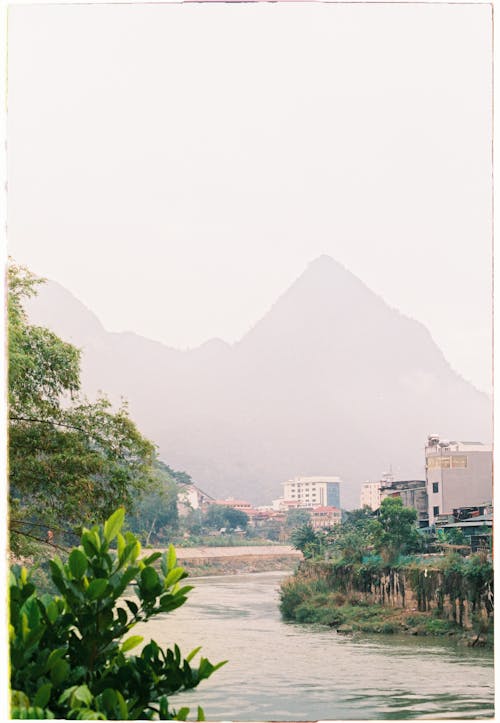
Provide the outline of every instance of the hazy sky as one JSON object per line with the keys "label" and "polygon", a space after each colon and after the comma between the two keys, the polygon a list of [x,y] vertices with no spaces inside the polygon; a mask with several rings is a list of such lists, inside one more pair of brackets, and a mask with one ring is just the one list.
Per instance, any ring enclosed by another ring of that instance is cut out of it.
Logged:
{"label": "hazy sky", "polygon": [[259,318],[316,256],[325,253],[335,257],[393,306],[425,323],[455,369],[481,389],[491,388],[491,8],[487,5],[218,4],[190,5],[14,6],[9,17],[8,155],[10,254],[39,273],[59,281],[94,311],[109,330],[132,330],[176,347],[195,346],[213,336],[235,341]]}

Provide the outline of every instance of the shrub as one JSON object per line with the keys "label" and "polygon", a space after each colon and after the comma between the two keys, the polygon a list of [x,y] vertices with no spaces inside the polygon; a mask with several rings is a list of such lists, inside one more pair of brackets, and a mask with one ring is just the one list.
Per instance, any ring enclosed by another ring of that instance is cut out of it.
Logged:
{"label": "shrub", "polygon": [[[10,578],[10,646],[12,705],[12,718],[54,718],[113,720],[154,719],[186,719],[190,709],[173,710],[169,706],[169,695],[195,687],[224,663],[213,665],[202,656],[196,669],[189,664],[200,648],[183,658],[178,647],[162,650],[154,640],[145,645],[139,655],[128,655],[129,651],[144,641],[139,635],[123,639],[136,623],[148,620],[155,615],[172,611],[183,604],[191,587],[179,584],[188,574],[176,564],[175,550],[171,545],[168,554],[154,553],[140,560],[140,541],[130,532],[120,535],[125,513],[121,508],[113,514],[101,528],[83,529],[81,545],[72,550],[65,564],[58,557],[50,562],[50,578],[61,595],[39,594],[26,569],[14,566]],[[122,597],[130,584],[134,584],[136,599]],[[153,564],[161,558],[160,572]],[[198,719],[203,721],[203,711],[198,708]],[[116,551],[109,548],[116,538]]]}

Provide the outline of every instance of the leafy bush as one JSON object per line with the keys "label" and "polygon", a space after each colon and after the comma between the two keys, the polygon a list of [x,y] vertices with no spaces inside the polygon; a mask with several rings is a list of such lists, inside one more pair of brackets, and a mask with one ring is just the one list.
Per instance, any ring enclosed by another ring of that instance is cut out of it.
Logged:
{"label": "leafy bush", "polygon": [[[183,568],[177,566],[174,547],[170,547],[168,554],[155,553],[139,560],[140,543],[131,532],[120,534],[124,518],[124,509],[119,509],[101,526],[83,530],[80,546],[72,550],[65,564],[58,557],[50,562],[51,580],[61,595],[39,594],[26,569],[14,565],[10,578],[10,642],[12,717],[118,720],[149,719],[186,719],[190,709],[173,710],[169,706],[169,696],[179,691],[194,688],[224,663],[214,665],[201,656],[198,668],[192,668],[190,662],[198,652],[199,647],[183,658],[178,647],[162,650],[154,640],[145,645],[139,655],[128,655],[129,651],[144,642],[141,636],[124,637],[135,625],[160,613],[170,612],[183,604],[191,587],[178,584],[188,575]],[[130,584],[134,584],[136,597],[122,598]],[[161,557],[160,572],[153,564]],[[198,708],[198,720],[203,720],[203,711]],[[116,551],[109,548],[116,538]]]}

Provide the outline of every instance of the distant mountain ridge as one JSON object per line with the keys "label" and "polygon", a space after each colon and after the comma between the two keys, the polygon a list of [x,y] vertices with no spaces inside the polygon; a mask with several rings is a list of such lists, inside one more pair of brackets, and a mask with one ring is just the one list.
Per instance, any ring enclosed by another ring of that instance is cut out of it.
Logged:
{"label": "distant mountain ridge", "polygon": [[29,302],[28,311],[32,322],[50,327],[63,338],[83,348],[82,380],[84,389],[90,396],[103,389],[114,402],[125,396],[132,416],[143,432],[158,444],[161,456],[172,467],[188,471],[199,484],[215,497],[230,495],[263,504],[281,495],[280,483],[294,475],[339,475],[343,480],[340,497],[344,507],[358,506],[361,482],[379,477],[391,465],[398,478],[421,478],[424,474],[423,447],[427,433],[436,431],[449,438],[491,440],[491,400],[454,372],[424,326],[391,308],[348,270],[326,255],[316,259],[239,342],[231,345],[217,338],[194,349],[180,351],[132,333],[107,332],[94,314],[61,286],[51,281],[40,287],[39,296]]}

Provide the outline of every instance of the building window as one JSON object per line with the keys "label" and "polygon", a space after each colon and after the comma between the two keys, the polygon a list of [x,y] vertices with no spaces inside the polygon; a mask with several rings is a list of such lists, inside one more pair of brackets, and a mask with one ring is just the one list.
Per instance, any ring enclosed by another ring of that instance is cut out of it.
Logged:
{"label": "building window", "polygon": [[434,516],[438,516],[439,514],[439,506],[434,506],[433,509],[433,514]]}
{"label": "building window", "polygon": [[433,484],[432,482],[432,492],[434,493],[438,493],[439,491],[439,484],[438,482],[434,482]]}

